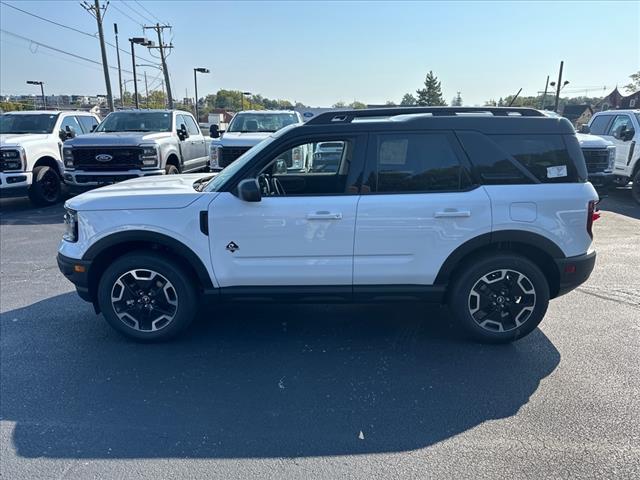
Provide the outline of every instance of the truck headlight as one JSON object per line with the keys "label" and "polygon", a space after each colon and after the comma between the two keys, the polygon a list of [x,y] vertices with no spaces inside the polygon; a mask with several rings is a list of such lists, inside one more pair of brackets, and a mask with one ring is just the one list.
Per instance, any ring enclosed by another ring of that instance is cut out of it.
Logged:
{"label": "truck headlight", "polygon": [[23,171],[26,161],[25,155],[23,149],[3,149],[0,154],[5,171]]}
{"label": "truck headlight", "polygon": [[157,148],[154,146],[142,146],[142,152],[140,156],[142,163],[142,168],[156,168],[159,164],[159,156]]}
{"label": "truck headlight", "polygon": [[220,169],[219,162],[221,154],[220,150],[223,148],[217,145],[211,145],[210,147],[209,154],[210,160],[209,165],[211,169]]}
{"label": "truck headlight", "polygon": [[63,235],[63,239],[68,242],[77,242],[78,238],[78,229],[77,212],[71,209],[67,209],[64,216],[65,232]]}
{"label": "truck headlight", "polygon": [[72,169],[74,169],[74,162],[73,151],[71,147],[66,147],[64,148],[63,149],[63,160],[65,168]]}
{"label": "truck headlight", "polygon": [[616,147],[614,146],[610,146],[606,149],[608,149],[608,155],[609,153],[608,162],[608,166],[607,171],[613,171],[615,166],[616,151]]}

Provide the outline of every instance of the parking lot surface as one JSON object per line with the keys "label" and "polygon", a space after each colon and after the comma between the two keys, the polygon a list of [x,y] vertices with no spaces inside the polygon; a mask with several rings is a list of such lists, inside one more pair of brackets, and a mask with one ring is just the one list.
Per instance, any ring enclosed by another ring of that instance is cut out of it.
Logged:
{"label": "parking lot surface", "polygon": [[37,210],[21,199],[2,201],[1,239],[0,440],[1,476],[6,479],[177,478],[202,479],[297,478],[640,478],[640,208],[631,201],[629,190],[619,190],[602,202],[603,217],[595,225],[597,266],[589,282],[553,302],[540,328],[524,339],[508,346],[481,346],[458,338],[444,308],[416,305],[240,305],[210,306],[187,333],[172,343],[153,345],[137,344],[118,335],[78,297],[56,266],[55,251],[63,230],[61,205]]}

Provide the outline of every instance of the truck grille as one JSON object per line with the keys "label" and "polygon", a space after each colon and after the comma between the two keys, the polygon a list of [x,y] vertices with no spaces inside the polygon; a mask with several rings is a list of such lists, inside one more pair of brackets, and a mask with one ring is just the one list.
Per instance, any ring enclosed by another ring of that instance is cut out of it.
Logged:
{"label": "truck grille", "polygon": [[[141,169],[142,163],[140,156],[143,150],[138,147],[119,147],[95,148],[73,148],[74,167],[79,170],[88,171],[120,171],[134,169]],[[97,160],[96,157],[101,155],[111,155],[111,160],[103,162]]]}
{"label": "truck grille", "polygon": [[224,147],[221,149],[220,166],[222,168],[226,167],[251,148],[252,147]]}
{"label": "truck grille", "polygon": [[609,153],[607,149],[582,149],[588,173],[593,173],[602,172],[608,169],[609,165]]}

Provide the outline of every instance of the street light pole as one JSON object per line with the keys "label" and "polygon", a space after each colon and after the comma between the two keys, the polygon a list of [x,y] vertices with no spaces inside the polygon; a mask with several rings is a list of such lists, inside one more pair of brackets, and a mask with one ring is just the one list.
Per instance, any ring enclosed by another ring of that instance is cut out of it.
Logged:
{"label": "street light pole", "polygon": [[43,88],[44,82],[42,81],[26,81],[27,84],[34,85],[39,85],[41,90],[41,94],[43,109],[46,110],[46,98],[44,92],[44,86]]}
{"label": "street light pole", "polygon": [[131,50],[133,70],[134,97],[135,107],[137,109],[139,109],[139,104],[137,84],[136,70],[135,55],[134,47],[135,43],[134,43],[133,39],[129,39],[131,46]]}
{"label": "street light pole", "polygon": [[144,71],[145,88],[146,94],[146,107],[148,110],[149,106],[149,93],[148,88],[146,71]]}
{"label": "street light pole", "polygon": [[545,105],[546,97],[548,89],[549,83],[549,75],[547,75],[546,83],[544,92],[542,97],[541,108],[542,109],[544,110],[545,109]]}
{"label": "street light pole", "polygon": [[117,23],[114,23],[115,38],[116,46],[117,59],[118,69],[119,89],[120,93],[120,99],[121,107],[124,107],[123,87],[121,70],[121,66],[119,50],[118,35],[118,28]]}
{"label": "street light pole", "polygon": [[558,81],[556,87],[556,94],[555,99],[554,112],[558,113],[559,99],[560,91],[562,84],[562,80],[563,66],[564,62],[562,60],[560,64],[560,65]]}
{"label": "street light pole", "polygon": [[197,73],[210,73],[209,69],[204,68],[200,67],[201,68],[194,68],[194,76],[195,98],[194,110],[195,112],[196,122],[199,124],[198,98],[197,81]]}

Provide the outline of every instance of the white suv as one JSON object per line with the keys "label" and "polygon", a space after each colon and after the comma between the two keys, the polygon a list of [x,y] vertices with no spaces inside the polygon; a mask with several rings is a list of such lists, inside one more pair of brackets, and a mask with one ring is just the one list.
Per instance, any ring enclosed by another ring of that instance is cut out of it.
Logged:
{"label": "white suv", "polygon": [[[200,297],[207,295],[221,301],[372,302],[412,300],[446,302],[462,329],[480,342],[509,342],[533,331],[544,316],[549,300],[570,291],[589,277],[595,262],[591,231],[598,195],[587,179],[586,165],[573,128],[567,119],[547,118],[533,109],[401,108],[323,113],[303,125],[289,126],[272,135],[215,176],[189,175],[134,179],[80,195],[66,202],[67,231],[58,251],[59,268],[76,286],[80,296],[94,305],[114,328],[135,339],[151,341],[169,338],[185,328],[195,316]],[[282,167],[282,156],[301,146],[315,153],[320,144],[341,143],[337,167],[324,171],[292,171]],[[491,115],[467,115],[480,111]]]}
{"label": "white suv", "polygon": [[62,158],[62,147],[64,141],[92,131],[99,122],[99,118],[94,114],[78,111],[19,111],[0,115],[0,196],[4,198],[29,195],[32,202],[40,206],[54,204],[62,199],[62,176],[64,169]]}

